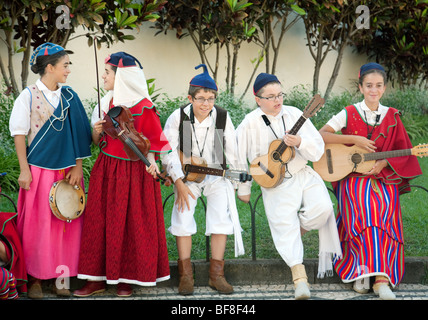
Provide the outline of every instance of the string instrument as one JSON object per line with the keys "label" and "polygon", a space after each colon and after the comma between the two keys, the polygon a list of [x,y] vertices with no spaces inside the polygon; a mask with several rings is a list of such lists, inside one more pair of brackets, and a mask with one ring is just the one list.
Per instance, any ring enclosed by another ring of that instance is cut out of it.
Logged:
{"label": "string instrument", "polygon": [[236,170],[226,170],[208,167],[205,159],[196,156],[186,157],[183,152],[179,151],[179,155],[182,165],[182,169],[185,175],[184,181],[190,181],[198,183],[202,182],[207,175],[211,175],[224,177],[231,181],[242,182],[251,181],[252,177],[246,171]]}
{"label": "string instrument", "polygon": [[419,145],[409,149],[405,149],[389,151],[368,153],[365,149],[355,146],[348,146],[341,144],[326,144],[324,153],[320,160],[313,163],[313,168],[325,181],[332,182],[340,180],[347,176],[349,174],[354,172],[361,173],[367,172],[371,170],[376,160],[412,155],[422,157],[428,156],[428,144]]}
{"label": "string instrument", "polygon": [[[150,141],[142,134],[136,130],[133,124],[134,120],[129,109],[123,106],[115,106],[110,109],[104,118],[103,131],[113,139],[119,139],[122,143],[124,147],[123,149],[130,160],[135,161],[141,160],[149,167],[151,164],[147,158],[150,147]],[[167,186],[171,185],[171,179],[163,174],[157,174],[158,178]]]}
{"label": "string instrument", "polygon": [[[282,139],[276,139],[271,142],[267,154],[256,158],[250,163],[250,172],[255,181],[261,186],[267,188],[275,187],[282,182],[285,176],[285,165],[295,157],[295,148],[287,146]],[[306,120],[316,114],[316,113],[324,104],[325,100],[320,95],[316,94],[310,101],[304,110],[302,114],[296,123],[288,133],[292,135],[296,135]]]}
{"label": "string instrument", "polygon": [[[133,124],[134,120],[129,109],[123,106],[116,106],[111,108],[104,118],[106,121],[103,125],[103,129],[108,135],[114,139],[118,139],[123,143],[125,152],[129,159],[133,161],[142,160],[146,166],[152,165],[146,157],[150,148],[150,141],[136,130]],[[96,71],[96,75],[98,99],[98,115],[101,120],[101,108],[99,84],[98,66],[97,57],[97,40],[94,36],[94,47]],[[166,176],[166,173],[162,172],[161,174],[157,174],[159,180],[167,186],[171,185],[172,181],[171,178]]]}

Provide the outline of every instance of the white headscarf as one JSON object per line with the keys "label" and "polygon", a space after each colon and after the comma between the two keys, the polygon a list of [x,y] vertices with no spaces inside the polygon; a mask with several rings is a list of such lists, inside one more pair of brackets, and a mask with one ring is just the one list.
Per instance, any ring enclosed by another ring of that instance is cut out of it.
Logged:
{"label": "white headscarf", "polygon": [[[118,65],[116,70],[114,86],[114,90],[110,90],[101,100],[101,108],[102,114],[107,113],[109,109],[110,102],[113,98],[113,105],[117,106],[121,105],[130,108],[137,104],[145,98],[153,102],[149,94],[146,78],[142,68],[137,65],[135,66],[122,66]],[[92,125],[99,120],[98,111],[98,105],[93,113],[91,121]],[[105,60],[108,61],[109,57]]]}

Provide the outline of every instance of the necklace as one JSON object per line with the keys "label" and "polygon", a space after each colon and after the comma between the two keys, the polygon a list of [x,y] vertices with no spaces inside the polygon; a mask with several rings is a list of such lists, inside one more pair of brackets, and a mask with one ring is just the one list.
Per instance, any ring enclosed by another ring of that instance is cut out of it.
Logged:
{"label": "necklace", "polygon": [[194,125],[192,122],[192,126],[196,142],[200,155],[201,158],[204,151],[206,141],[209,129],[209,127],[208,126],[205,134],[205,136],[204,141],[202,147],[202,151],[200,148],[198,140],[196,134]]}
{"label": "necklace", "polygon": [[[53,113],[48,119],[53,129],[57,131],[58,132],[62,131],[64,124],[64,122],[68,114],[68,111],[65,112],[64,110],[62,98],[63,98],[62,92],[61,91],[60,103],[61,113],[59,117],[57,116]],[[55,119],[61,123],[61,128],[56,128],[54,124]],[[48,101],[43,92],[41,92],[44,99],[46,103],[47,103],[53,107],[55,109],[52,104]]]}
{"label": "necklace", "polygon": [[367,112],[363,111],[364,112],[364,116],[366,121],[367,129],[367,139],[371,139],[373,133],[376,127],[377,126],[381,116],[380,114],[376,115],[376,120],[371,131],[369,131],[369,126],[367,118],[366,113]]}

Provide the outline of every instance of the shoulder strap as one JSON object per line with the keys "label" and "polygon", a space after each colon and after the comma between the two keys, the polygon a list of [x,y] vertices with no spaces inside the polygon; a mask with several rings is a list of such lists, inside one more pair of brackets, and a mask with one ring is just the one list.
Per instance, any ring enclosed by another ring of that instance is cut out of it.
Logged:
{"label": "shoulder strap", "polygon": [[[215,128],[214,149],[216,159],[223,159],[221,164],[224,170],[226,169],[226,160],[224,150],[225,143],[224,132],[226,124],[227,115],[227,111],[219,106],[215,106],[217,113]],[[191,156],[192,145],[191,132],[191,119],[185,114],[184,109],[188,104],[180,107],[180,113],[179,136],[179,141],[180,149],[186,157]]]}
{"label": "shoulder strap", "polygon": [[185,114],[184,109],[188,104],[187,104],[180,107],[180,113],[179,134],[179,146],[180,150],[186,157],[190,157],[191,155],[192,145],[190,121],[189,117]]}
{"label": "shoulder strap", "polygon": [[216,159],[222,159],[222,164],[221,164],[223,169],[226,170],[227,166],[226,167],[225,146],[225,141],[224,132],[226,124],[227,115],[227,111],[224,109],[220,107],[215,105],[216,111],[217,111],[214,146],[215,154]]}

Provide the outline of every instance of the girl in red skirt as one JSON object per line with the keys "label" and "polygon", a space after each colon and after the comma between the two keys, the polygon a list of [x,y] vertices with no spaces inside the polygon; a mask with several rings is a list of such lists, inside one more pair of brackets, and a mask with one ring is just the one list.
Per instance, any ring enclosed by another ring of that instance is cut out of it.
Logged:
{"label": "girl in red skirt", "polygon": [[[369,277],[374,277],[373,291],[382,299],[396,299],[390,287],[394,287],[401,281],[404,271],[403,229],[399,195],[408,185],[409,180],[421,174],[420,166],[415,156],[401,157],[377,160],[370,171],[362,173],[352,173],[343,179],[333,184],[338,201],[337,224],[342,247],[343,258],[335,260],[335,270],[345,283],[353,283],[355,291],[362,293],[369,292]],[[367,63],[360,68],[359,87],[365,99],[361,102],[347,107],[329,121],[320,131],[326,143],[335,143],[355,145],[364,149],[368,152],[377,152],[412,148],[410,140],[400,118],[400,112],[394,108],[383,106],[379,101],[386,89],[386,75],[383,67],[376,63]],[[340,130],[342,134],[334,134]]]}
{"label": "girl in red skirt", "polygon": [[[170,277],[160,185],[156,178],[159,171],[155,161],[159,154],[172,151],[163,133],[158,115],[148,93],[146,81],[142,68],[138,60],[125,52],[118,52],[106,58],[103,77],[105,90],[110,90],[101,101],[101,110],[95,109],[92,117],[93,133],[93,143],[100,145],[101,151],[92,170],[89,184],[87,205],[81,243],[78,278],[88,280],[84,287],[74,292],[74,296],[85,297],[105,290],[106,284],[117,284],[117,296],[130,296],[132,292],[131,285],[154,286],[157,282],[166,280]],[[152,163],[149,167],[141,160],[131,161],[124,150],[124,146],[119,139],[114,139],[103,132],[103,124],[105,115],[114,106],[122,106],[128,108],[132,115],[135,129],[150,141],[150,149],[146,158]]]}

